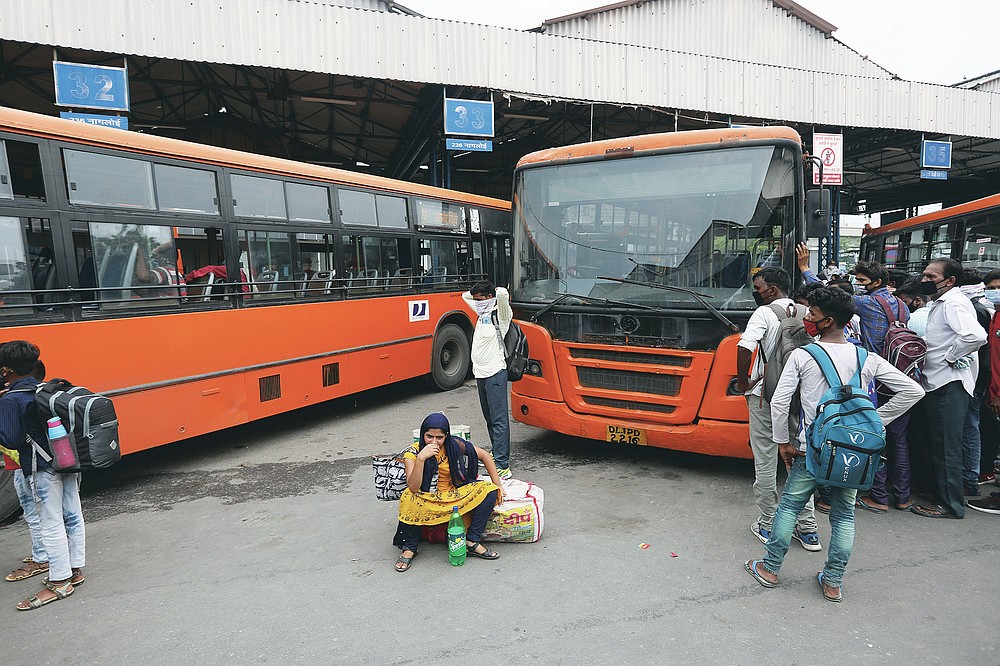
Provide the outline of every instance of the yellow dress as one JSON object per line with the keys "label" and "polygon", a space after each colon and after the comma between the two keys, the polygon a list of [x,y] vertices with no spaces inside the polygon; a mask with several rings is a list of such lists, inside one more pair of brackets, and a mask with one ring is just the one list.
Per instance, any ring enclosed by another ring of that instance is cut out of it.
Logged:
{"label": "yellow dress", "polygon": [[[399,506],[399,522],[412,525],[433,525],[445,523],[449,520],[453,506],[457,506],[460,514],[465,514],[479,505],[489,493],[498,488],[490,481],[474,481],[457,488],[453,485],[449,463],[443,446],[436,456],[438,464],[438,479],[436,491],[414,493],[408,488],[403,491]],[[417,445],[415,444],[403,454],[403,459],[416,460]]]}

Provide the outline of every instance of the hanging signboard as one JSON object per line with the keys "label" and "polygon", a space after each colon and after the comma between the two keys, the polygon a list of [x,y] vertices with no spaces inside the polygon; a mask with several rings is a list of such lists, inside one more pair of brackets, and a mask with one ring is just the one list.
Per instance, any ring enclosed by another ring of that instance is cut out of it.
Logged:
{"label": "hanging signboard", "polygon": [[923,140],[921,148],[921,167],[927,169],[947,169],[951,168],[951,163],[952,143],[948,141],[937,141]]}
{"label": "hanging signboard", "polygon": [[70,112],[60,112],[61,118],[92,125],[123,129],[128,130],[128,118],[123,116],[110,116],[95,114],[86,114]]}
{"label": "hanging signboard", "polygon": [[444,113],[444,126],[445,134],[485,137],[492,137],[494,133],[494,107],[492,101],[480,101],[445,98]]}
{"label": "hanging signboard", "polygon": [[[839,134],[813,133],[813,155],[820,158],[823,163],[823,185],[843,185],[843,135]],[[813,185],[819,185],[819,168],[814,165],[813,170]]]}
{"label": "hanging signboard", "polygon": [[129,111],[129,102],[127,72],[126,68],[119,68],[53,61],[56,105],[68,107],[125,111]]}

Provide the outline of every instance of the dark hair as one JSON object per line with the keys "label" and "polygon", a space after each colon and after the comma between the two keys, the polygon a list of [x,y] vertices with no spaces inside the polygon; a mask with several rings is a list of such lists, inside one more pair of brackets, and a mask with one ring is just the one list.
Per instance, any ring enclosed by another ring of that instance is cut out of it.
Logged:
{"label": "dark hair", "polygon": [[970,268],[964,268],[958,282],[958,286],[970,286],[980,284],[983,280],[982,275],[974,269]]}
{"label": "dark hair", "polygon": [[482,295],[494,297],[496,293],[496,288],[490,281],[481,281],[474,283],[470,290],[471,295],[475,296]]}
{"label": "dark hair", "polygon": [[996,280],[1000,280],[1000,269],[995,269],[988,272],[983,278],[983,283],[987,284],[992,281]]}
{"label": "dark hair", "polygon": [[833,318],[838,327],[842,328],[848,324],[855,313],[852,297],[842,290],[829,287],[821,287],[811,292],[808,297],[809,306],[818,308],[826,316]]}
{"label": "dark hair", "polygon": [[9,368],[18,375],[26,376],[32,373],[39,358],[40,352],[37,346],[25,340],[16,340],[0,344],[0,365]]}
{"label": "dark hair", "polygon": [[812,282],[802,284],[798,289],[796,289],[792,296],[793,300],[802,299],[808,300],[808,296],[815,290],[823,287],[822,283]]}
{"label": "dark hair", "polygon": [[33,378],[40,382],[45,381],[46,372],[46,368],[44,363],[39,359],[35,364],[31,374]]}
{"label": "dark hair", "polygon": [[962,263],[952,258],[942,257],[938,257],[929,261],[928,265],[937,263],[942,265],[942,273],[945,280],[952,277],[956,278],[956,284],[960,283],[963,270]]}
{"label": "dark hair", "polygon": [[866,276],[873,282],[881,281],[881,286],[887,286],[889,278],[889,274],[887,270],[881,263],[875,262],[859,261],[854,268],[854,273]]}
{"label": "dark hair", "polygon": [[900,270],[889,269],[888,272],[889,280],[888,284],[893,285],[897,287],[903,284],[911,278],[910,274],[904,271]]}
{"label": "dark hair", "polygon": [[791,280],[787,271],[783,268],[770,266],[763,268],[754,275],[754,279],[760,278],[766,284],[777,288],[782,294],[787,295],[791,286]]}
{"label": "dark hair", "polygon": [[[895,289],[895,296],[903,295],[912,298],[916,298],[918,297],[925,301],[927,297],[923,292],[921,288],[919,279],[910,279]],[[1000,277],[1000,271],[998,271],[998,277]]]}
{"label": "dark hair", "polygon": [[826,286],[832,288],[839,289],[852,296],[856,293],[853,285],[849,279],[845,278],[839,278],[834,280],[829,281]]}

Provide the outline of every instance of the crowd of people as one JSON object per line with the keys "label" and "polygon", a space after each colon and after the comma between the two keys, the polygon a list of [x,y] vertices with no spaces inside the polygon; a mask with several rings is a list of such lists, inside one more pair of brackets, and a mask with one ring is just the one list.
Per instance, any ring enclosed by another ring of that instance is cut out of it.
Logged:
{"label": "crowd of people", "polygon": [[[1000,402],[1000,269],[983,275],[950,258],[932,259],[917,276],[889,270],[879,263],[861,261],[853,268],[853,281],[831,263],[819,278],[809,267],[809,251],[803,243],[795,249],[804,284],[792,293],[790,275],[780,267],[764,267],[753,276],[754,297],[758,305],[740,339],[737,360],[737,386],[746,396],[750,421],[750,442],[755,462],[754,494],[759,514],[750,531],[765,545],[765,557],[745,562],[746,571],[765,587],[773,587],[792,538],[809,551],[822,551],[814,511],[830,514],[831,534],[826,564],[816,579],[826,600],[841,601],[843,575],[853,547],[855,509],[884,515],[892,507],[925,518],[963,519],[967,508],[1000,516],[1000,491],[983,498],[980,488],[997,481]],[[780,377],[769,386],[765,376],[781,353],[782,335],[800,319],[805,341],[816,341],[832,360],[843,383],[858,373],[885,427],[884,465],[879,468],[869,492],[823,486],[803,464],[806,447],[805,433],[816,414],[818,397],[830,387],[817,362],[801,347],[793,350],[779,369]],[[918,343],[922,358],[906,371],[886,361],[888,341],[900,326]],[[780,499],[776,480],[779,458],[789,471]]]}

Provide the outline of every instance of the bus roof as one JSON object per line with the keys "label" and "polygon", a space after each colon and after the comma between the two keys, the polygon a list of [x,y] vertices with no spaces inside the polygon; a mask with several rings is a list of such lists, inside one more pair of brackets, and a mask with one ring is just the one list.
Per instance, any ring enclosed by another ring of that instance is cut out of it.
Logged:
{"label": "bus roof", "polygon": [[[0,130],[47,139],[61,140],[108,149],[122,149],[147,155],[189,160],[216,166],[258,171],[276,175],[309,178],[329,182],[442,199],[456,199],[454,191],[381,177],[201,144],[106,127],[101,127],[0,106]],[[510,202],[472,194],[461,193],[461,198],[468,203],[488,207],[509,210]]]}
{"label": "bus roof", "polygon": [[873,228],[866,225],[863,231],[863,236],[871,236],[886,233],[893,233],[908,228],[977,211],[1000,206],[1000,194],[993,195],[929,213],[902,220],[878,227]]}
{"label": "bus roof", "polygon": [[597,141],[543,150],[528,154],[518,162],[517,168],[554,161],[559,161],[603,155],[611,151],[630,151],[641,152],[679,147],[737,143],[762,140],[785,139],[801,144],[801,138],[795,130],[782,126],[769,126],[697,130],[651,134]]}

